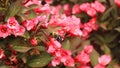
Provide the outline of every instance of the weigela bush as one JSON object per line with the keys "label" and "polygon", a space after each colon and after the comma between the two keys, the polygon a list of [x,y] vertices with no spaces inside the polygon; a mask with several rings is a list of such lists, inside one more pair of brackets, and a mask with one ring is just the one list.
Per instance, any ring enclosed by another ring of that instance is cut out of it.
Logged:
{"label": "weigela bush", "polygon": [[0,68],[119,68],[119,59],[120,61],[119,56],[120,52],[119,50],[120,46],[118,46],[120,43],[119,36],[120,38],[120,22],[119,24],[120,18],[120,11],[119,9],[120,5],[120,1],[118,0],[89,0],[91,1],[85,0],[1,0],[0,3]]}

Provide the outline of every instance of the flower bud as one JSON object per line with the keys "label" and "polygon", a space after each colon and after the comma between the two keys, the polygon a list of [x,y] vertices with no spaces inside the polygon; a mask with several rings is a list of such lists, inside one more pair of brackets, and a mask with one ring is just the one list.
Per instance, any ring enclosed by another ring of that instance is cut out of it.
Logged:
{"label": "flower bud", "polygon": [[33,46],[37,46],[38,43],[36,39],[32,38],[31,37],[30,42]]}

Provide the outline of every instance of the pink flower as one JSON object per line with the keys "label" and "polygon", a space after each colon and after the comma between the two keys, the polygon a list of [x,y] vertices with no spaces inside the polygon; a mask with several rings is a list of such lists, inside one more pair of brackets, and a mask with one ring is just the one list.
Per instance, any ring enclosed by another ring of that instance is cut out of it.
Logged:
{"label": "pink flower", "polygon": [[37,14],[46,13],[50,14],[51,10],[51,8],[49,4],[46,4],[42,6],[37,8],[34,8],[34,10],[36,13]]}
{"label": "pink flower", "polygon": [[80,5],[80,10],[84,11],[85,12],[90,16],[92,17],[96,16],[96,12],[97,13],[95,9],[91,7],[91,4],[89,3],[84,3]]}
{"label": "pink flower", "polygon": [[16,29],[19,25],[16,19],[14,18],[16,17],[12,17],[7,20],[7,24],[6,24],[8,28],[12,29]]}
{"label": "pink flower", "polygon": [[83,34],[81,30],[77,28],[74,28],[68,31],[68,34],[69,32],[71,36],[82,36]]}
{"label": "pink flower", "polygon": [[62,46],[60,42],[59,42],[54,38],[50,38],[50,42],[57,48],[61,48],[61,46]]}
{"label": "pink flower", "polygon": [[120,7],[120,0],[114,0],[115,4],[119,7]]}
{"label": "pink flower", "polygon": [[105,10],[106,9],[105,6],[102,5],[99,1],[95,1],[95,3],[92,3],[91,6],[97,11],[101,13],[103,13]]}
{"label": "pink flower", "polygon": [[71,7],[70,9],[70,4],[65,4],[63,7],[64,12],[67,16],[71,15],[72,11]]}
{"label": "pink flower", "polygon": [[37,0],[24,0],[23,5],[27,7],[33,4],[35,4],[40,5],[41,1]]}
{"label": "pink flower", "polygon": [[90,54],[92,52],[93,48],[93,46],[91,45],[86,45],[84,48],[85,53]]}
{"label": "pink flower", "polygon": [[74,36],[81,36],[82,35],[82,31],[80,30],[81,20],[78,18],[74,16],[70,16],[72,17],[68,17],[63,20],[64,27],[62,28],[71,35]]}
{"label": "pink flower", "polygon": [[88,64],[86,63],[90,62],[90,55],[86,53],[83,51],[82,51],[75,57],[75,61],[80,63],[83,64]]}
{"label": "pink flower", "polygon": [[45,0],[46,3],[51,4],[53,1],[54,0]]}
{"label": "pink flower", "polygon": [[95,17],[97,12],[96,11],[94,8],[91,7],[86,9],[88,10],[86,11],[89,16],[94,17]]}
{"label": "pink flower", "polygon": [[38,19],[29,19],[31,20],[26,20],[23,22],[22,23],[22,24],[28,31],[32,29],[37,25],[38,21]]}
{"label": "pink flower", "polygon": [[79,14],[81,11],[78,4],[75,4],[72,9],[72,13],[75,14]]}
{"label": "pink flower", "polygon": [[35,19],[41,22],[38,22],[42,24],[38,25],[41,27],[39,28],[47,28],[48,26],[48,18],[47,20],[48,15],[42,15],[44,16],[39,16]]}
{"label": "pink flower", "polygon": [[[68,50],[65,50],[61,48],[62,49],[58,49],[55,53],[55,56],[59,57],[66,58],[66,56],[70,56],[71,54],[72,53]],[[63,61],[64,61],[64,60],[63,59]]]}
{"label": "pink flower", "polygon": [[64,41],[64,39],[65,31],[63,30],[59,30],[58,29],[57,34],[61,36]]}
{"label": "pink flower", "polygon": [[55,57],[52,61],[51,64],[54,66],[59,65],[61,61],[59,57]]}
{"label": "pink flower", "polygon": [[89,33],[88,30],[84,29],[81,31],[83,32],[82,39],[84,40],[88,38],[89,37]]}
{"label": "pink flower", "polygon": [[69,66],[73,67],[75,65],[74,62],[73,58],[69,56],[70,57],[66,57],[66,61],[64,62],[63,62],[65,66]]}
{"label": "pink flower", "polygon": [[34,46],[36,46],[38,43],[36,39],[35,38],[31,38],[30,41],[30,43]]}
{"label": "pink flower", "polygon": [[91,8],[91,7],[90,3],[84,3],[80,5],[80,10],[84,11],[85,12],[89,9],[87,8]]}
{"label": "pink flower", "polygon": [[18,26],[18,28],[13,30],[12,31],[15,36],[22,36],[24,34],[25,30],[26,29],[22,26]]}
{"label": "pink flower", "polygon": [[47,52],[49,53],[53,53],[57,50],[61,48],[62,45],[55,39],[50,37],[50,41],[46,43],[47,47]]}
{"label": "pink flower", "polygon": [[99,64],[100,64],[104,66],[110,63],[111,59],[111,56],[109,55],[102,55],[101,58],[100,56],[98,60]]}
{"label": "pink flower", "polygon": [[5,25],[0,25],[0,37],[6,38],[7,36],[11,35],[11,30]]}
{"label": "pink flower", "polygon": [[89,24],[92,24],[90,25],[93,30],[97,31],[98,27],[99,27],[97,23],[96,22],[97,18],[96,17],[92,18],[89,22]]}
{"label": "pink flower", "polygon": [[82,26],[83,30],[82,33],[83,31],[83,36],[82,34],[83,38],[83,39],[87,39],[89,37],[89,33],[93,31],[93,30],[97,31],[98,27],[98,24],[96,22],[97,18],[95,17],[91,19],[90,20],[90,21],[82,25],[84,26]]}
{"label": "pink flower", "polygon": [[[57,31],[58,33],[58,34],[63,37],[64,34],[67,33],[72,36],[81,36],[82,35],[82,31],[80,30],[81,20],[75,16],[72,15],[72,16],[67,17],[66,15],[62,15],[61,18],[57,17],[52,17],[49,23],[49,25],[54,26],[62,27]],[[60,33],[61,34],[59,34],[59,33]]]}
{"label": "pink flower", "polygon": [[60,13],[59,15],[60,11],[60,9],[63,7],[60,5],[56,5],[58,6],[51,6],[51,10],[50,13],[54,15],[58,15],[59,17]]}
{"label": "pink flower", "polygon": [[61,48],[57,50],[56,50],[53,56],[55,57],[59,57],[59,60],[63,63],[64,63],[65,66],[74,66],[74,61],[72,57],[71,56],[71,52],[69,50],[65,50]]}
{"label": "pink flower", "polygon": [[93,68],[106,68],[106,66],[99,64],[98,64]]}

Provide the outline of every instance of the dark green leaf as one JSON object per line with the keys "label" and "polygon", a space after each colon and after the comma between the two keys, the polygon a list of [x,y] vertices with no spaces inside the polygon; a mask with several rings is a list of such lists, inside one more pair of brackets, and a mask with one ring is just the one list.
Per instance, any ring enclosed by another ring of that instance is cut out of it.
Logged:
{"label": "dark green leaf", "polygon": [[117,15],[117,10],[116,6],[113,6],[113,10],[111,12],[111,16],[112,14],[113,18],[117,18],[118,14]]}
{"label": "dark green leaf", "polygon": [[70,40],[71,44],[70,49],[72,51],[74,51],[76,48],[81,42],[81,38],[77,37],[72,38]]}
{"label": "dark green leaf", "polygon": [[113,17],[114,18],[116,18],[118,16],[117,12],[117,8],[115,3],[114,0],[109,0],[110,4],[112,7],[113,8],[111,14]]}
{"label": "dark green leaf", "polygon": [[108,46],[104,44],[105,45],[101,46],[101,48],[104,52],[106,54],[110,54],[111,52]]}
{"label": "dark green leaf", "polygon": [[92,53],[90,54],[90,58],[92,66],[96,66],[98,63],[99,53],[95,50],[93,49]]}
{"label": "dark green leaf", "polygon": [[20,13],[25,13],[30,10],[29,8],[22,6],[21,11],[20,9]]}
{"label": "dark green leaf", "polygon": [[97,34],[95,34],[94,37],[96,37],[96,41],[100,42],[102,45],[105,41],[104,36]]}
{"label": "dark green leaf", "polygon": [[110,15],[111,10],[112,12],[113,7],[110,8],[103,13],[100,20],[103,21],[107,19]]}
{"label": "dark green leaf", "polygon": [[5,21],[7,21],[7,19],[8,19],[13,16],[14,16],[18,13],[21,8],[21,4],[22,0],[17,0],[17,1],[13,3],[9,6],[8,11],[5,18]]}
{"label": "dark green leaf", "polygon": [[29,6],[29,10],[30,9],[38,8],[39,6],[35,4],[33,4]]}
{"label": "dark green leaf", "polygon": [[22,46],[13,46],[13,49],[19,52],[26,52],[30,50],[31,48],[30,47]]}
{"label": "dark green leaf", "polygon": [[11,43],[13,45],[13,49],[14,49],[19,52],[26,52],[31,49],[27,43],[26,44],[25,40],[21,39],[17,39],[19,38],[12,40]]}
{"label": "dark green leaf", "polygon": [[67,50],[69,50],[71,45],[70,41],[68,40],[64,40],[63,44],[62,42],[62,47]]}
{"label": "dark green leaf", "polygon": [[50,62],[51,58],[49,54],[47,53],[42,53],[38,56],[32,56],[27,62],[27,64],[31,67],[44,67],[45,66]]}
{"label": "dark green leaf", "polygon": [[109,43],[115,40],[119,34],[117,33],[109,33],[105,35],[105,42],[108,43]]}
{"label": "dark green leaf", "polygon": [[9,66],[0,66],[0,68],[12,68]]}
{"label": "dark green leaf", "polygon": [[117,46],[117,43],[115,42],[111,43],[109,43],[109,47],[111,48],[115,48],[113,47]]}
{"label": "dark green leaf", "polygon": [[29,39],[30,37],[29,33],[26,31],[25,31],[24,35],[21,36],[25,38],[25,39]]}
{"label": "dark green leaf", "polygon": [[27,19],[31,19],[36,17],[36,13],[32,10],[30,10],[28,15]]}
{"label": "dark green leaf", "polygon": [[46,50],[44,46],[35,46],[37,47],[33,47],[39,50],[40,51],[45,51]]}

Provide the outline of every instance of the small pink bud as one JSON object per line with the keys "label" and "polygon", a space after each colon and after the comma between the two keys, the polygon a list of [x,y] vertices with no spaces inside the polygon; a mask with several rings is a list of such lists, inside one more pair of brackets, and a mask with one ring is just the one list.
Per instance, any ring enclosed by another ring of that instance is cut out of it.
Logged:
{"label": "small pink bud", "polygon": [[37,46],[38,43],[36,39],[32,38],[31,37],[30,42],[33,46]]}

